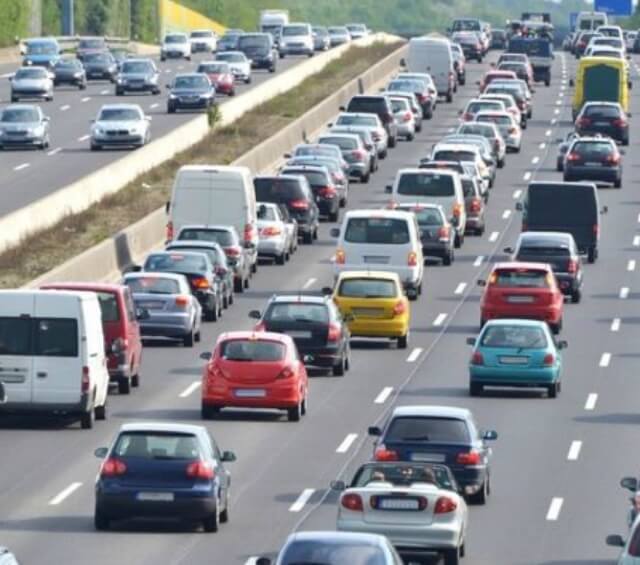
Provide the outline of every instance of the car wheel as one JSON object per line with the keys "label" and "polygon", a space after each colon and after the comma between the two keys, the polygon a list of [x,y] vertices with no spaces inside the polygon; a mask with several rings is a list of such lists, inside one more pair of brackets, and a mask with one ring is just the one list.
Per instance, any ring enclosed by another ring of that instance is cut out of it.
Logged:
{"label": "car wheel", "polygon": [[472,504],[477,505],[482,505],[486,504],[488,496],[488,483],[489,479],[485,477],[485,480],[482,486],[478,492],[468,497],[468,501]]}
{"label": "car wheel", "polygon": [[183,339],[183,343],[184,347],[193,347],[194,345],[194,334],[192,329],[189,334],[185,335]]}
{"label": "car wheel", "polygon": [[406,136],[407,141],[411,142],[412,141],[414,140],[415,136],[415,134],[411,133],[410,134]]}
{"label": "car wheel", "polygon": [[302,237],[303,239],[303,243],[308,245],[312,244],[313,240],[313,234],[310,232],[305,232]]}
{"label": "car wheel", "polygon": [[176,111],[176,110],[175,106],[171,105],[170,104],[167,108],[168,113],[171,114],[175,113]]}
{"label": "car wheel", "polygon": [[122,89],[118,88],[117,87],[115,92],[116,96],[122,96],[124,93]]}
{"label": "car wheel", "polygon": [[110,525],[110,520],[104,513],[100,511],[96,508],[94,515],[94,526],[95,530],[100,531],[105,531],[109,529]]}
{"label": "car wheel", "polygon": [[244,82],[246,83],[244,84],[251,84],[252,80],[252,78],[251,77],[247,77]]}
{"label": "car wheel", "polygon": [[395,148],[397,143],[397,140],[395,136],[390,136],[389,139],[388,146],[391,148]]}
{"label": "car wheel", "polygon": [[449,266],[452,264],[453,258],[453,252],[449,252],[444,256],[442,261],[444,266]]}
{"label": "car wheel", "polygon": [[472,397],[476,397],[481,395],[483,391],[483,385],[474,382],[470,382],[469,389],[469,395]]}
{"label": "car wheel", "polygon": [[215,419],[213,418],[221,412],[219,407],[202,404],[201,407],[201,415],[202,419],[207,420]]}
{"label": "car wheel", "polygon": [[316,226],[313,233],[313,238],[314,240],[318,240],[319,236],[318,231],[318,227]]}
{"label": "car wheel", "polygon": [[95,416],[93,408],[91,408],[87,411],[82,413],[81,417],[81,421],[80,421],[82,429],[93,429],[94,420]]}
{"label": "car wheel", "polygon": [[462,245],[462,236],[461,238],[460,234],[456,233],[454,243],[455,248],[460,248]]}
{"label": "car wheel", "polygon": [[388,155],[388,151],[385,149],[384,151],[379,154],[379,158],[382,159],[386,159]]}
{"label": "car wheel", "polygon": [[249,277],[248,277],[244,279],[243,284],[244,289],[249,289],[250,283]]}
{"label": "car wheel", "polygon": [[580,303],[582,295],[581,290],[578,289],[571,294],[572,303],[576,303],[574,304]]}
{"label": "car wheel", "polygon": [[503,158],[497,161],[499,162],[497,164],[498,168],[503,168],[505,165],[505,159]]}
{"label": "car wheel", "polygon": [[397,348],[400,349],[406,349],[408,346],[408,334],[405,335],[397,338]]}
{"label": "car wheel", "polygon": [[333,222],[337,222],[339,217],[339,209],[334,212],[331,212],[328,216],[328,221]]}
{"label": "car wheel", "polygon": [[370,173],[368,172],[365,174],[361,175],[360,179],[363,184],[365,184],[369,183],[370,179]]}
{"label": "car wheel", "polygon": [[594,247],[590,247],[588,251],[588,255],[587,259],[589,263],[594,264],[597,258],[597,249]]}
{"label": "car wheel", "polygon": [[302,407],[300,402],[296,407],[290,408],[287,409],[287,415],[288,421],[292,422],[296,422],[300,421],[301,417]]}
{"label": "car wheel", "polygon": [[333,366],[332,371],[333,375],[336,376],[345,376],[346,364],[345,358],[346,357],[342,356],[339,363]]}
{"label": "car wheel", "polygon": [[308,392],[306,393],[301,405],[301,413],[302,415],[306,415],[308,411]]}
{"label": "car wheel", "polygon": [[229,521],[229,499],[228,494],[225,498],[225,506],[224,510],[220,512],[220,522],[223,523],[228,523]]}
{"label": "car wheel", "polygon": [[215,513],[202,521],[204,531],[208,533],[213,533],[217,532],[219,528],[220,516],[218,512],[217,506],[214,512]]}
{"label": "car wheel", "polygon": [[275,257],[275,263],[278,265],[284,265],[286,262],[286,252],[283,251],[281,254]]}
{"label": "car wheel", "polygon": [[19,97],[11,95],[11,102],[17,102],[19,101]]}
{"label": "car wheel", "polygon": [[107,419],[106,401],[105,399],[105,404],[104,404],[100,406],[96,406],[94,411],[95,419],[96,420],[103,421]]}
{"label": "car wheel", "polygon": [[614,188],[621,188],[622,182],[622,178],[619,178],[614,181]]}
{"label": "car wheel", "polygon": [[558,382],[555,382],[547,387],[548,397],[548,398],[552,399],[557,397],[559,391]]}
{"label": "car wheel", "polygon": [[204,317],[206,321],[209,321],[214,322],[218,320],[218,307],[217,302],[214,302],[214,304],[210,306],[205,310],[205,314]]}
{"label": "car wheel", "polygon": [[446,95],[446,102],[448,103],[452,103],[453,99],[453,92],[450,90],[449,90]]}
{"label": "car wheel", "polygon": [[452,549],[447,549],[443,551],[443,557],[444,565],[459,565],[460,561],[460,553],[459,548],[454,548]]}
{"label": "car wheel", "polygon": [[229,305],[233,305],[235,300],[234,296],[234,292],[230,292],[229,295],[228,301]]}
{"label": "car wheel", "polygon": [[131,381],[129,377],[125,377],[127,378],[123,378],[118,381],[118,390],[119,394],[124,394],[122,395],[130,394],[131,390]]}
{"label": "car wheel", "polygon": [[561,317],[560,320],[555,324],[550,324],[551,329],[553,334],[557,335],[561,332],[563,325],[563,320]]}

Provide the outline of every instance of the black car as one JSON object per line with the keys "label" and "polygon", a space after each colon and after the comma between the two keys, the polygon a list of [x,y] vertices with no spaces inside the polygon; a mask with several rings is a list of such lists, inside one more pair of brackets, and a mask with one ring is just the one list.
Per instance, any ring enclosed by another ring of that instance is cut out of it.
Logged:
{"label": "black car", "polygon": [[490,49],[504,49],[507,44],[507,35],[505,30],[499,29],[493,29],[491,34],[491,38]]}
{"label": "black car", "polygon": [[239,38],[245,33],[240,30],[227,30],[223,36],[217,41],[217,51],[220,52],[229,51],[233,51],[237,50],[238,42]]}
{"label": "black car", "polygon": [[62,58],[55,63],[52,70],[54,74],[54,86],[57,86],[65,84],[76,86],[81,90],[87,89],[87,79],[85,70],[80,60],[71,58]]}
{"label": "black car", "polygon": [[622,161],[621,154],[615,142],[611,138],[593,137],[583,137],[573,141],[564,160],[564,181],[575,181],[588,180],[598,182],[604,182],[613,184],[615,188],[621,188],[622,182]]}
{"label": "black car", "polygon": [[563,172],[564,168],[564,160],[567,152],[569,148],[572,144],[574,140],[578,139],[580,136],[573,131],[568,133],[567,133],[564,139],[559,139],[557,140],[559,144],[557,157],[556,158],[556,170],[559,172]]}
{"label": "black car", "polygon": [[340,110],[352,113],[372,113],[377,114],[386,130],[389,137],[389,148],[395,147],[397,140],[397,127],[390,101],[386,96],[376,96],[358,95],[352,97],[347,107],[341,107]]}
{"label": "black car", "polygon": [[449,222],[444,211],[440,205],[432,204],[399,204],[393,209],[397,210],[413,212],[417,220],[420,231],[420,236],[422,247],[424,257],[436,257],[442,260],[443,266],[450,266],[454,260],[455,235],[455,231]]}
{"label": "black car", "polygon": [[208,109],[214,105],[216,92],[208,76],[202,73],[177,74],[172,83],[168,87],[170,92],[167,104],[167,109],[168,113],[174,113],[178,110],[183,109]]}
{"label": "black car", "polygon": [[587,102],[583,107],[576,118],[575,125],[575,131],[581,136],[600,134],[608,136],[626,146],[629,144],[629,119],[619,103],[609,102]]}
{"label": "black car", "polygon": [[299,176],[279,175],[281,176],[260,176],[254,177],[254,187],[257,201],[284,204],[287,208],[292,218],[297,221],[299,233],[304,243],[311,244],[317,238],[319,223],[319,210],[312,193],[310,185],[305,177]]}
{"label": "black car", "polygon": [[479,62],[482,62],[484,53],[482,46],[477,35],[472,32],[459,32],[453,35],[452,40],[460,45],[467,60],[475,59]]}
{"label": "black car", "polygon": [[84,61],[86,56],[91,54],[108,52],[108,47],[104,37],[84,37],[80,38],[76,49],[76,56],[80,61]]}
{"label": "black car", "polygon": [[304,176],[307,180],[310,186],[321,216],[327,217],[328,221],[334,222],[338,221],[340,206],[340,198],[338,190],[332,178],[331,174],[326,166],[301,165],[295,166],[288,166],[282,169],[281,173],[284,175],[293,175]]}
{"label": "black car", "polygon": [[272,73],[276,72],[277,64],[277,52],[274,45],[273,38],[270,33],[253,33],[241,35],[238,39],[236,50],[243,52],[250,61],[252,68],[265,69]]}
{"label": "black car", "polygon": [[88,53],[84,56],[83,63],[85,70],[87,79],[100,79],[115,82],[118,70],[118,67],[114,57],[109,52],[100,52],[96,53]]}
{"label": "black car", "polygon": [[159,77],[159,73],[153,61],[149,59],[127,59],[121,63],[118,76],[117,76],[115,93],[118,97],[128,92],[150,92],[155,95],[160,94]]}
{"label": "black car", "polygon": [[512,261],[546,263],[551,265],[559,287],[563,294],[570,296],[575,304],[581,301],[583,282],[582,261],[572,234],[561,232],[522,232],[519,237],[515,249],[511,247],[504,248],[504,252],[512,255]]}
{"label": "black car", "polygon": [[305,363],[312,366],[331,368],[335,376],[342,376],[350,367],[350,335],[348,327],[331,297],[306,294],[283,294],[273,296],[269,301],[263,313],[256,310],[250,312],[250,317],[260,321],[257,326],[260,330],[287,334],[292,337],[301,356],[305,357]]}
{"label": "black car", "polygon": [[498,70],[511,71],[515,73],[517,78],[525,81],[529,86],[529,73],[527,64],[522,62],[514,61],[505,61],[498,66]]}

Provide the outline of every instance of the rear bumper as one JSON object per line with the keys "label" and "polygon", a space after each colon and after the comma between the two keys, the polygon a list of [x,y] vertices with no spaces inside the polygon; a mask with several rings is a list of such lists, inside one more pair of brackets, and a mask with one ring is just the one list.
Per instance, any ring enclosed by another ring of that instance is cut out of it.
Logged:
{"label": "rear bumper", "polygon": [[191,320],[188,316],[183,317],[161,318],[154,318],[140,322],[140,331],[142,337],[158,337],[181,338],[189,334],[193,330]]}
{"label": "rear bumper", "polygon": [[515,367],[506,367],[502,368],[492,367],[470,366],[470,381],[474,383],[497,386],[532,387],[549,384],[554,382],[559,379],[560,373],[560,369],[557,367],[522,369]]}
{"label": "rear bumper", "polygon": [[562,316],[562,309],[554,307],[539,307],[519,308],[515,307],[503,308],[490,307],[482,309],[482,318],[486,320],[506,318],[515,318],[530,319],[544,321],[551,324],[555,324],[559,322]]}
{"label": "rear bumper", "polygon": [[590,180],[608,182],[614,182],[622,178],[622,168],[603,167],[569,166],[565,165],[564,175],[566,180],[576,181],[585,180]]}
{"label": "rear bumper", "polygon": [[[203,406],[220,407],[236,407],[259,408],[286,409],[298,406],[302,400],[302,395],[299,382],[295,381],[290,383],[253,383],[249,385],[245,382],[241,383],[225,382],[216,382],[212,385],[207,385],[203,390],[202,402]],[[264,396],[242,397],[242,390],[259,390],[264,391]]]}
{"label": "rear bumper", "polygon": [[423,256],[429,256],[444,257],[450,254],[453,245],[449,242],[428,241],[430,242],[422,242]]}
{"label": "rear bumper", "polygon": [[285,237],[280,239],[276,239],[260,240],[258,244],[258,256],[279,256],[283,254],[286,249],[286,241]]}
{"label": "rear bumper", "polygon": [[11,395],[11,385],[5,385],[7,388],[8,402],[4,404],[0,404],[0,413],[51,414],[70,414],[87,412],[91,406],[90,397],[88,393],[81,394],[78,402],[68,403],[38,403],[34,402],[22,403],[12,403],[10,399]]}
{"label": "rear bumper", "polygon": [[348,324],[352,337],[392,338],[401,337],[407,335],[409,328],[409,321],[407,318],[387,319],[365,318],[357,318]]}
{"label": "rear bumper", "polygon": [[343,352],[341,345],[315,347],[311,346],[306,346],[296,341],[296,345],[300,356],[303,357],[308,355],[312,357],[312,360],[306,365],[318,367],[331,367],[337,364],[341,360]]}
{"label": "rear bumper", "polygon": [[[212,491],[208,496],[186,497],[179,496],[172,502],[140,501],[136,499],[137,492],[110,494],[98,491],[96,495],[96,510],[111,519],[140,518],[165,518],[202,519],[212,516],[216,511],[216,499]],[[149,487],[148,491],[154,491],[153,487]]]}

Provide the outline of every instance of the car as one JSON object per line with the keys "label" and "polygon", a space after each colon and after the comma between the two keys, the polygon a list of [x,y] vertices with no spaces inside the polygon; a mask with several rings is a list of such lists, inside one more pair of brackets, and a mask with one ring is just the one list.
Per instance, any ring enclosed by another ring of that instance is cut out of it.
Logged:
{"label": "car", "polygon": [[216,35],[212,30],[206,29],[202,29],[198,30],[192,30],[189,36],[189,41],[191,45],[191,53],[203,52],[206,53],[214,53],[217,48],[217,39]]}
{"label": "car", "polygon": [[447,466],[451,471],[462,493],[468,501],[474,504],[486,504],[491,491],[491,462],[493,451],[486,442],[498,439],[495,430],[480,430],[471,411],[465,408],[421,405],[423,406],[400,406],[395,408],[383,427],[372,426],[368,430],[369,435],[377,438],[374,445],[373,457],[374,461],[407,461],[417,463],[430,463],[437,462]]}
{"label": "car", "polygon": [[361,23],[351,23],[345,25],[346,29],[348,30],[352,40],[355,40],[363,38],[369,35],[370,31],[365,24]]}
{"label": "car", "polygon": [[468,511],[466,502],[458,492],[458,486],[450,470],[445,465],[418,463],[392,462],[369,462],[359,468],[348,486],[341,481],[332,482],[332,489],[339,492],[338,513],[336,527],[337,531],[374,533],[386,536],[406,562],[410,563],[417,559],[422,559],[435,553],[443,557],[445,565],[457,564],[465,552],[465,545],[468,522]]}
{"label": "car", "polygon": [[[330,134],[355,134],[360,138],[369,155],[370,171],[371,175],[379,169],[379,157],[376,143],[373,138],[372,131],[370,128],[361,126],[333,126],[325,133]],[[345,189],[348,181],[348,175],[345,175],[345,179],[344,181]],[[346,201],[345,202],[341,201],[341,205],[344,206]]]}
{"label": "car", "polygon": [[372,113],[377,114],[389,137],[388,146],[391,148],[395,147],[397,139],[397,126],[393,115],[393,111],[389,100],[386,96],[372,95],[357,95],[352,97],[347,107],[341,107],[340,110],[351,113]]}
{"label": "car", "polygon": [[102,106],[92,126],[90,137],[90,147],[92,151],[98,150],[108,147],[120,146],[141,147],[148,143],[151,139],[150,124],[150,117],[146,116],[140,106],[136,104],[110,104]]}
{"label": "car", "polygon": [[307,23],[290,23],[282,26],[280,35],[279,50],[280,58],[284,58],[288,55],[305,55],[312,58],[315,53],[313,35],[311,25]]}
{"label": "car", "polygon": [[123,48],[111,48],[110,51],[116,62],[119,71],[122,64],[125,60],[132,58],[137,58],[137,54],[130,52],[127,48],[121,47]]}
{"label": "car", "polygon": [[509,71],[513,71],[516,75],[517,78],[523,80],[530,86],[533,82],[533,73],[531,65],[523,62],[517,61],[504,61],[498,65],[497,70],[503,71],[504,70]]}
{"label": "car", "polygon": [[[443,145],[448,144],[467,146],[473,149],[476,154],[480,156],[480,161],[474,158],[473,162],[480,174],[481,188],[484,197],[488,200],[487,183],[489,188],[493,187],[497,174],[497,161],[495,148],[494,144],[482,135],[453,133],[449,134],[442,138]],[[463,159],[460,160],[464,163],[471,162]]]}
{"label": "car", "polygon": [[333,291],[333,300],[346,320],[352,337],[367,338],[386,338],[396,341],[398,349],[406,349],[408,345],[410,322],[410,308],[408,298],[404,293],[401,279],[397,273],[369,270],[367,271],[342,271],[338,276]]}
{"label": "car", "polygon": [[224,465],[237,459],[232,451],[222,451],[204,426],[169,422],[131,422],[121,426],[111,446],[96,449],[95,456],[103,460],[95,484],[94,528],[99,531],[108,530],[114,521],[139,517],[155,519],[166,518],[200,522],[205,532],[217,532],[220,524],[228,522],[229,518],[231,475]]}
{"label": "car", "polygon": [[504,49],[507,45],[507,40],[506,31],[502,29],[493,29],[491,36],[491,43],[490,45],[491,49]]}
{"label": "car", "polygon": [[415,138],[416,128],[415,116],[412,111],[409,101],[403,98],[397,98],[389,95],[389,98],[397,125],[397,135],[400,137],[404,137],[407,141],[411,141]]}
{"label": "car", "polygon": [[229,96],[234,96],[236,92],[234,75],[231,70],[229,63],[218,61],[204,61],[199,63],[196,72],[206,74],[211,82],[217,94],[223,94]]}
{"label": "car", "polygon": [[416,132],[422,132],[422,122],[425,118],[422,107],[419,102],[417,96],[412,92],[408,92],[393,90],[385,90],[380,93],[388,97],[403,98],[409,102],[411,110],[414,116],[415,126]]}
{"label": "car", "polygon": [[475,117],[474,121],[480,123],[493,123],[497,126],[499,131],[505,142],[507,152],[512,152],[519,153],[522,145],[522,131],[520,126],[516,121],[512,114],[508,112],[487,112],[483,111],[478,113]]}
{"label": "car", "polygon": [[50,118],[44,114],[39,106],[22,104],[11,104],[3,108],[0,112],[0,150],[9,147],[30,146],[42,149],[48,148],[50,144]]}
{"label": "car", "polygon": [[393,91],[406,92],[413,93],[416,97],[421,107],[424,119],[431,119],[436,105],[436,95],[425,80],[414,78],[396,78],[387,83],[386,92]]}
{"label": "car", "polygon": [[187,35],[183,33],[169,33],[164,36],[160,49],[160,58],[162,62],[169,58],[175,58],[191,60],[192,48],[191,43]]}
{"label": "car", "polygon": [[364,144],[360,136],[356,133],[336,133],[328,132],[318,137],[316,143],[324,145],[334,145],[340,148],[342,154],[342,158],[349,164],[348,176],[357,178],[363,183],[368,183],[371,177],[372,159],[371,154]]}
{"label": "car", "polygon": [[122,284],[128,287],[136,307],[147,312],[148,316],[139,323],[140,332],[142,339],[154,338],[165,338],[181,341],[185,347],[193,347],[194,343],[200,341],[202,309],[196,297],[192,292],[188,281],[185,275],[172,273],[146,273],[133,272],[125,274]]}
{"label": "car", "polygon": [[528,119],[532,118],[533,110],[532,93],[526,81],[518,78],[514,79],[500,79],[495,81],[486,89],[485,94],[508,94],[512,96],[518,108],[524,116]]}
{"label": "car", "polygon": [[503,137],[495,123],[488,123],[470,122],[459,125],[455,133],[457,135],[464,135],[481,136],[488,140],[492,146],[498,168],[503,168],[506,161],[506,144]]}
{"label": "car", "polygon": [[208,321],[216,321],[222,316],[223,304],[223,289],[215,273],[215,268],[208,256],[205,252],[184,251],[166,251],[150,253],[146,258],[141,268],[141,272],[157,272],[182,274],[187,278],[192,292],[201,304],[203,312],[203,318]]}
{"label": "car", "polygon": [[451,41],[460,45],[467,60],[474,59],[479,63],[483,62],[484,48],[477,34],[473,32],[463,31],[454,33],[451,37]]}
{"label": "car", "polygon": [[334,47],[346,44],[351,41],[351,36],[348,29],[343,26],[330,26],[328,30],[330,41],[330,46]]}
{"label": "car", "polygon": [[483,196],[493,184],[495,176],[495,163],[491,161],[492,166],[490,167],[485,163],[481,149],[485,150],[484,156],[489,160],[491,156],[486,154],[487,148],[485,147],[480,148],[472,142],[460,137],[456,137],[453,139],[445,139],[435,145],[432,150],[431,159],[435,161],[458,161],[464,163],[468,162],[474,164],[479,174],[480,180],[482,184],[481,188]]}
{"label": "car", "polygon": [[601,134],[610,137],[624,146],[629,145],[629,137],[630,128],[628,116],[619,103],[605,102],[586,102],[577,116],[575,122],[575,130],[578,135],[583,136]]}
{"label": "car", "polygon": [[234,291],[240,293],[249,288],[252,270],[251,269],[253,251],[242,245],[239,235],[233,226],[223,225],[213,225],[209,226],[199,225],[186,225],[181,227],[176,236],[175,241],[201,241],[218,243],[224,249],[228,264],[233,269],[234,277]]}
{"label": "car", "polygon": [[25,42],[26,52],[24,53],[23,66],[36,66],[48,68],[52,68],[60,57],[61,51],[60,45],[55,37],[44,37],[42,38],[34,38],[30,39]]}
{"label": "car", "polygon": [[237,49],[238,40],[240,36],[244,33],[242,30],[226,30],[222,37],[218,40],[217,45],[217,51],[220,52],[233,51]]}
{"label": "car", "polygon": [[243,52],[235,50],[237,51],[230,51],[218,52],[216,55],[215,61],[228,63],[235,80],[249,84],[252,82],[251,66],[251,62]]}
{"label": "car", "polygon": [[462,47],[456,43],[452,43],[451,46],[452,52],[455,60],[454,63],[454,69],[456,73],[457,83],[461,86],[466,85],[466,59]]}
{"label": "car", "polygon": [[128,92],[149,92],[155,95],[160,94],[159,77],[159,73],[152,59],[130,58],[121,63],[116,80],[115,94],[118,96],[124,95]]}
{"label": "car", "polygon": [[504,108],[502,110],[496,109],[482,110],[485,111],[505,111],[511,114],[514,118],[515,122],[519,124],[522,129],[526,129],[528,122],[527,114],[519,109],[514,97],[511,93],[508,94],[504,93],[492,92],[488,94],[483,94],[480,96],[480,100],[494,102],[501,102]]}
{"label": "car", "polygon": [[108,52],[93,52],[86,54],[83,60],[83,64],[86,74],[87,80],[107,80],[115,84],[118,71],[118,66],[114,57]]}
{"label": "car", "polygon": [[34,98],[49,101],[53,101],[53,73],[44,67],[32,66],[34,67],[22,67],[18,69],[10,79],[10,83],[11,91],[10,96],[11,102],[17,102],[24,98]]}
{"label": "car", "polygon": [[257,202],[258,231],[259,235],[258,250],[259,257],[265,257],[272,258],[277,265],[284,265],[289,259],[289,254],[291,247],[291,239],[290,232],[287,228],[279,206],[276,204],[271,203]]}
{"label": "car", "polygon": [[[317,155],[329,157],[341,163],[341,167],[344,173],[348,172],[349,164],[343,159],[341,150],[338,146],[327,144],[302,143],[297,145],[291,153],[283,154],[286,159]],[[333,127],[333,124],[328,124],[332,127]]]}
{"label": "car", "polygon": [[564,138],[557,139],[558,144],[559,142],[558,153],[556,159],[556,170],[559,172],[563,172],[564,168],[564,160],[566,156],[567,152],[569,148],[572,144],[574,140],[580,137],[575,131],[569,131]]}
{"label": "car", "polygon": [[289,335],[273,332],[237,331],[223,333],[218,337],[213,352],[205,352],[200,357],[208,362],[202,374],[202,403],[201,410],[203,419],[210,419],[226,407],[253,408],[268,408],[286,411],[288,420],[296,423],[306,414],[309,391],[309,386],[306,368],[293,340]]}
{"label": "car", "polygon": [[492,82],[501,79],[515,79],[516,75],[514,71],[492,69],[486,72],[478,84],[479,86],[479,92],[483,93]]}
{"label": "car", "polygon": [[[341,162],[332,157],[324,155],[311,155],[291,158],[285,163],[284,167],[295,166],[325,166],[329,171],[334,182],[339,195],[341,207],[345,207],[348,199],[349,183],[348,176],[344,174],[343,170],[341,166]],[[368,137],[370,143],[364,146],[368,149],[373,146],[368,130],[361,128],[332,128],[331,132],[340,133],[357,133],[364,137]],[[377,167],[377,154],[372,159],[372,171]]]}
{"label": "car", "polygon": [[[431,103],[431,108],[432,112],[436,110],[438,101],[438,91],[432,76],[428,73],[412,72],[401,72],[396,76],[396,80],[419,80],[425,83],[429,94],[429,99]],[[424,118],[428,119],[431,117],[427,111]],[[428,108],[424,108],[424,110],[428,110]],[[426,101],[425,99],[421,103]]]}
{"label": "car", "polygon": [[472,122],[476,114],[482,111],[498,111],[502,112],[506,110],[504,103],[499,100],[476,98],[469,101],[464,109],[459,112],[462,122]]}
{"label": "car", "polygon": [[108,47],[104,37],[80,37],[76,49],[76,57],[83,62],[86,55],[96,53],[103,53],[108,51]]}
{"label": "car", "polygon": [[6,547],[0,545],[0,565],[20,565],[18,561],[16,556]]}
{"label": "car", "polygon": [[487,196],[483,197],[478,179],[465,174],[461,176],[461,181],[464,195],[466,215],[465,233],[483,236],[486,226],[485,213]]}
{"label": "car", "polygon": [[271,73],[275,73],[277,69],[277,51],[274,43],[273,36],[269,33],[248,33],[240,36],[238,40],[237,50],[243,52],[247,58],[251,61],[251,67],[258,69],[266,69]]}
{"label": "car", "polygon": [[455,256],[454,250],[455,244],[455,231],[449,222],[442,206],[436,204],[406,203],[396,205],[394,209],[404,211],[414,212],[420,229],[420,237],[422,244],[423,257],[436,257],[442,260],[442,265],[449,266],[453,263]]}
{"label": "car", "polygon": [[186,73],[184,74],[177,74],[170,85],[168,85],[169,93],[167,104],[167,112],[171,114],[179,110],[186,109],[190,110],[197,109],[203,109],[207,110],[214,106],[216,102],[215,98],[216,92],[214,87],[206,74],[200,73]]}
{"label": "car", "polygon": [[596,31],[589,31],[583,33],[578,36],[574,45],[574,54],[576,59],[579,59],[584,53],[588,45],[593,38],[598,37],[604,37],[603,34]]}
{"label": "car", "polygon": [[386,129],[377,114],[369,113],[361,113],[341,112],[334,123],[330,123],[328,127],[358,127],[367,128],[371,133],[372,138],[375,144],[378,158],[383,159],[387,157],[389,145],[389,136]]}
{"label": "car", "polygon": [[561,391],[562,357],[561,352],[567,345],[566,341],[556,342],[545,322],[534,320],[512,319],[503,319],[488,321],[478,336],[467,338],[467,344],[474,346],[469,364],[469,388],[470,396],[479,396],[487,386],[496,387],[512,387],[541,388],[546,390],[549,398],[555,398]]}
{"label": "car", "polygon": [[73,86],[77,86],[79,90],[84,90],[87,86],[87,82],[86,73],[84,67],[79,59],[71,58],[61,58],[56,62],[52,68],[54,76],[53,82],[55,86],[66,84]]}
{"label": "car", "polygon": [[280,174],[291,176],[302,176],[306,178],[308,182],[316,202],[320,216],[325,216],[329,222],[334,222],[338,221],[340,208],[340,196],[329,169],[323,165],[288,165],[281,169]]}
{"label": "car", "polygon": [[623,170],[621,153],[613,139],[600,137],[581,137],[574,140],[569,148],[565,157],[563,171],[563,180],[567,182],[585,180],[589,181],[610,183],[616,188],[621,188]]}
{"label": "car", "polygon": [[504,262],[494,264],[488,280],[478,279],[478,285],[485,288],[480,305],[481,313],[480,324],[481,329],[489,320],[504,318],[522,318],[540,320],[548,323],[554,334],[559,334],[563,325],[564,300],[550,264],[533,262]]}
{"label": "car", "polygon": [[313,26],[312,29],[314,45],[314,49],[317,51],[327,51],[331,46],[331,39],[327,28],[323,26]]}
{"label": "car", "polygon": [[606,544],[613,547],[622,548],[615,565],[637,565],[640,561],[640,518],[636,518],[634,522],[630,526],[629,532],[626,537],[616,534],[606,536]]}

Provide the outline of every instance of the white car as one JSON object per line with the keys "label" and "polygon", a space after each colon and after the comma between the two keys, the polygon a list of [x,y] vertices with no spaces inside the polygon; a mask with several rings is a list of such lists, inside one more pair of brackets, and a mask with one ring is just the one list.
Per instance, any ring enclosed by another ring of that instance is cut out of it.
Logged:
{"label": "white car", "polygon": [[480,178],[483,183],[483,195],[492,184],[491,173],[484,161],[479,148],[474,145],[457,142],[455,143],[439,143],[434,146],[431,157],[435,161],[447,161],[470,162],[474,164],[480,175]]}
{"label": "white car", "polygon": [[210,53],[215,53],[217,46],[217,36],[213,31],[205,29],[200,30],[193,30],[190,34],[189,39],[191,46],[191,53],[201,52]]}
{"label": "white car", "polygon": [[150,117],[145,115],[141,107],[136,104],[111,104],[102,106],[91,128],[90,147],[92,151],[99,150],[105,147],[141,147],[150,141]]}
{"label": "white car", "polygon": [[26,98],[39,98],[48,101],[52,101],[54,87],[53,80],[54,74],[44,67],[32,66],[34,67],[22,67],[18,69],[10,80],[11,90],[11,102],[17,102],[21,99]]}
{"label": "white car", "polygon": [[635,31],[628,31],[626,37],[625,41],[626,45],[626,48],[628,52],[632,52],[636,38],[639,32]]}
{"label": "white car", "polygon": [[310,24],[306,23],[294,23],[283,26],[280,37],[279,52],[281,59],[288,55],[306,55],[311,58],[314,54],[314,42],[312,28]]}
{"label": "white car", "polygon": [[389,97],[397,127],[397,135],[403,137],[409,141],[414,140],[416,129],[416,120],[409,102],[407,99],[390,96]]}
{"label": "white car", "polygon": [[484,123],[494,123],[498,128],[505,142],[507,150],[512,152],[519,153],[521,148],[522,138],[522,130],[513,115],[507,112],[481,112],[475,116],[475,122]]}
{"label": "white car", "polygon": [[251,69],[251,60],[247,58],[243,52],[239,51],[224,51],[226,52],[217,53],[215,60],[225,62],[229,64],[230,69],[235,81],[240,81],[248,84],[252,82]]}
{"label": "white car", "polygon": [[170,33],[165,35],[161,46],[160,53],[161,62],[169,58],[183,58],[187,60],[191,60],[191,43],[187,35],[183,33]]}
{"label": "white car", "polygon": [[268,257],[273,258],[276,264],[283,265],[289,260],[292,244],[291,240],[292,234],[285,221],[278,205],[273,203],[257,202],[257,225],[259,238],[258,245],[258,255],[261,257]]}
{"label": "white car", "polygon": [[455,133],[461,135],[478,135],[484,137],[493,145],[496,156],[498,168],[502,168],[505,164],[506,152],[506,145],[498,127],[493,123],[488,123],[468,122],[460,125]]}

